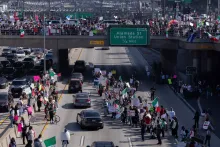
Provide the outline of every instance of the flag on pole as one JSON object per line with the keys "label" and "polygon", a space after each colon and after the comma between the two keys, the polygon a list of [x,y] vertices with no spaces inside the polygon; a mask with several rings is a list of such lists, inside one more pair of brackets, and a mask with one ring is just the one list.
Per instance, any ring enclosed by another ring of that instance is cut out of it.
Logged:
{"label": "flag on pole", "polygon": [[20,36],[21,38],[24,37],[24,30],[22,29],[20,29]]}
{"label": "flag on pole", "polygon": [[119,76],[119,81],[123,82],[122,81],[122,77],[120,76]]}
{"label": "flag on pole", "polygon": [[159,105],[157,96],[152,102],[153,107],[158,107]]}
{"label": "flag on pole", "polygon": [[122,91],[122,95],[126,95],[128,91],[128,88],[126,88]]}
{"label": "flag on pole", "polygon": [[55,147],[56,145],[56,137],[55,136],[46,140],[44,140],[44,143],[46,147]]}

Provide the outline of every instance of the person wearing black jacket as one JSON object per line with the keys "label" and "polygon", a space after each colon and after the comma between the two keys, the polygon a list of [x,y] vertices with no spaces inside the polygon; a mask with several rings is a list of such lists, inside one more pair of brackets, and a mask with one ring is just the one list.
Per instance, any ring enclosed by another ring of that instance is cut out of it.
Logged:
{"label": "person wearing black jacket", "polygon": [[198,111],[196,111],[193,119],[194,119],[194,124],[197,129],[199,126],[199,121],[200,115]]}
{"label": "person wearing black jacket", "polygon": [[142,141],[144,141],[144,137],[146,130],[146,124],[144,120],[142,120],[141,123],[141,133]]}
{"label": "person wearing black jacket", "polygon": [[159,120],[157,120],[156,133],[158,141],[157,145],[158,144],[162,144],[161,137],[161,133],[162,131],[160,123],[159,125]]}
{"label": "person wearing black jacket", "polygon": [[30,126],[30,122],[29,125],[24,124],[23,128],[22,129],[22,136],[23,144],[25,144],[25,138],[27,141],[27,128],[31,127]]}

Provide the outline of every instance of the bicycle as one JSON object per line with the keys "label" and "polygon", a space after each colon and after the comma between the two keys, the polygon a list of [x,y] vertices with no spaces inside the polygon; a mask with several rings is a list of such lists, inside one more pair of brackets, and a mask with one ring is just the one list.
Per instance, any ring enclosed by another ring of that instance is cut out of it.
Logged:
{"label": "bicycle", "polygon": [[55,114],[54,117],[54,122],[56,125],[59,121],[60,123],[60,117],[59,116]]}

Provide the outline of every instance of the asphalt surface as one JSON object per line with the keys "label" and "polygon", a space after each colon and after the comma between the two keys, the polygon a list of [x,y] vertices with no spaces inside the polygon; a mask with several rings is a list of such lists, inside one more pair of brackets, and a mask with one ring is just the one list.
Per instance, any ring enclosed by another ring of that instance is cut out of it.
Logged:
{"label": "asphalt surface", "polygon": [[[70,145],[75,147],[91,145],[92,141],[113,141],[117,145],[121,147],[146,146],[152,146],[157,147],[157,139],[152,139],[154,140],[149,139],[149,134],[146,134],[146,141],[142,142],[140,138],[140,128],[133,128],[129,126],[124,125],[118,120],[113,120],[109,117],[103,118],[105,123],[104,129],[100,130],[81,130],[79,126],[76,122],[76,115],[83,109],[77,109],[73,108],[72,100],[73,100],[72,94],[67,94],[68,85],[65,90],[59,105],[58,115],[61,117],[61,121],[56,125],[49,125],[44,131],[43,136],[43,140],[51,137],[56,136],[57,140],[57,146],[61,146],[60,137],[61,132],[63,132],[64,128],[68,129],[71,133]],[[133,48],[115,47],[107,50],[83,49],[82,53],[79,59],[94,63],[96,66],[109,71],[112,69],[116,69],[118,75],[122,75],[122,80],[127,81],[130,77],[136,71],[136,76],[140,82],[140,88],[136,96],[141,96],[145,99],[149,99],[149,89],[153,86],[152,82],[147,80],[145,71],[144,70],[147,63],[146,61],[137,49]],[[165,85],[156,85],[157,90],[156,94],[159,98],[159,103],[167,108],[173,107],[176,113],[179,120],[180,128],[183,124],[186,128],[190,129],[193,124],[193,113],[189,109],[173,92],[170,88]],[[93,87],[91,69],[88,68],[84,74],[85,80],[83,87],[83,91],[92,93],[92,108],[88,109],[94,109],[100,111],[103,115],[101,107],[102,98],[97,95],[97,91]],[[163,147],[170,147],[177,146],[175,140],[167,133],[165,138],[163,138]],[[213,140],[212,147],[218,147],[219,140],[214,135],[212,139]]]}

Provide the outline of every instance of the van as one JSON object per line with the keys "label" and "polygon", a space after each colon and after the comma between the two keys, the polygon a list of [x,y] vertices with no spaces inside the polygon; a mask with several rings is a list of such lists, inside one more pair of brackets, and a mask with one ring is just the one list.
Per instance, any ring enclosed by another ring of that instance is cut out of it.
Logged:
{"label": "van", "polygon": [[68,93],[76,93],[80,91],[81,93],[82,91],[82,83],[80,79],[76,79],[72,78],[69,83]]}

